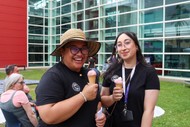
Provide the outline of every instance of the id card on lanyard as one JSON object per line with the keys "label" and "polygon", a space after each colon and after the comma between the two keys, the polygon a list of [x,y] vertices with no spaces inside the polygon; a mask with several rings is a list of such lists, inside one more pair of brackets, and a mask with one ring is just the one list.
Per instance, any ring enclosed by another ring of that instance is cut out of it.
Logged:
{"label": "id card on lanyard", "polygon": [[135,69],[136,69],[136,65],[134,66],[130,74],[129,73],[130,78],[129,76],[129,81],[126,89],[126,85],[125,74],[125,68],[123,64],[122,66],[122,78],[123,86],[124,90],[123,88],[124,92],[125,98],[125,104],[127,104],[128,97],[130,85],[131,80],[134,75]]}

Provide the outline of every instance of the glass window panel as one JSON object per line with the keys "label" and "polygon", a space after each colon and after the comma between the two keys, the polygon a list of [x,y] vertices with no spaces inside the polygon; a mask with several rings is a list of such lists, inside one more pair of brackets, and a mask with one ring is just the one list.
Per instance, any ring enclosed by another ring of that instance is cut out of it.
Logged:
{"label": "glass window panel", "polygon": [[29,5],[35,5],[33,4],[42,0],[31,0],[27,3],[29,3]]}
{"label": "glass window panel", "polygon": [[178,69],[190,69],[190,55],[165,55],[165,68]]}
{"label": "glass window panel", "polygon": [[142,33],[143,37],[143,38],[158,37],[162,37],[163,35],[163,26],[162,25],[164,24],[153,24],[149,25],[145,25],[140,27],[141,30],[143,34]]}
{"label": "glass window panel", "polygon": [[162,68],[162,55],[160,54],[145,54],[144,56],[147,63],[151,64],[152,65],[156,68]]}
{"label": "glass window panel", "polygon": [[71,11],[71,5],[69,5],[61,7],[61,14],[64,14],[72,12]]}
{"label": "glass window panel", "polygon": [[78,30],[79,29],[83,29],[83,22],[78,22],[77,25]]}
{"label": "glass window panel", "polygon": [[140,13],[141,15],[140,19],[141,17],[141,23],[147,23],[154,22],[158,22],[163,20],[163,8],[157,8],[159,9],[154,9],[146,11]]}
{"label": "glass window panel", "polygon": [[48,35],[48,27],[43,28],[45,29],[45,35]]}
{"label": "glass window panel", "polygon": [[190,52],[190,47],[189,49],[190,45],[190,38],[169,38],[171,39],[166,39],[165,42],[165,52]]}
{"label": "glass window panel", "polygon": [[164,3],[169,4],[181,2],[190,1],[188,0],[165,0],[166,2]]}
{"label": "glass window panel", "polygon": [[136,13],[131,13],[123,14],[118,16],[118,26],[122,26],[136,24],[137,22],[137,13],[135,12]]}
{"label": "glass window panel", "polygon": [[[111,54],[114,46],[114,42],[112,41],[106,41],[105,44],[105,52],[108,53],[110,52]],[[110,55],[109,54],[109,56],[110,56]],[[107,56],[107,58],[108,58],[108,57]]]}
{"label": "glass window panel", "polygon": [[[49,45],[43,45],[45,49],[45,53],[48,53]],[[43,53],[44,53],[44,52],[43,51]]]}
{"label": "glass window panel", "polygon": [[45,18],[45,26],[48,26],[48,18]]}
{"label": "glass window panel", "polygon": [[[52,8],[51,13],[52,13],[52,17],[58,16],[57,15],[57,8]],[[50,11],[50,10],[49,9],[49,11]],[[60,14],[59,13],[59,15],[60,15]]]}
{"label": "glass window panel", "polygon": [[85,5],[86,8],[93,7],[93,6],[97,6],[98,5],[98,1],[100,0],[86,0]]}
{"label": "glass window panel", "polygon": [[57,8],[56,11],[56,16],[60,16],[60,8]]}
{"label": "glass window panel", "polygon": [[[98,9],[96,8],[92,8],[94,9],[86,10],[85,13],[85,18],[87,19],[94,18],[98,17]],[[82,18],[82,17],[81,16],[81,18]]]}
{"label": "glass window panel", "polygon": [[29,61],[32,62],[38,62],[36,61],[41,62],[39,61],[43,62],[43,54],[29,54]]}
{"label": "glass window panel", "polygon": [[101,6],[100,7],[101,12],[100,15],[103,16],[104,16],[116,14],[116,3],[112,3],[107,5]]}
{"label": "glass window panel", "polygon": [[29,44],[29,52],[43,52],[43,45],[33,45]]}
{"label": "glass window panel", "polygon": [[29,36],[28,40],[29,38],[29,44],[32,43],[43,44],[43,36],[38,36],[34,35],[36,36],[30,35]]}
{"label": "glass window panel", "polygon": [[56,43],[54,44],[59,44],[60,42],[60,36],[62,35],[58,35],[57,37],[56,35]]}
{"label": "glass window panel", "polygon": [[119,33],[128,31],[132,32],[137,33],[137,26],[132,26],[134,27],[128,27],[118,28],[118,31]]}
{"label": "glass window panel", "polygon": [[145,52],[160,52],[161,53],[163,48],[161,47],[163,47],[163,43],[162,40],[154,39],[152,40],[145,40],[144,42],[140,41],[143,46],[142,51]]}
{"label": "glass window panel", "polygon": [[71,21],[71,15],[69,14],[70,15],[65,15],[61,17],[61,24],[70,23]]}
{"label": "glass window panel", "polygon": [[116,36],[116,29],[107,29],[109,30],[105,30],[105,40],[114,40]]}
{"label": "glass window panel", "polygon": [[190,4],[181,4],[183,5],[178,5],[167,7],[166,6],[166,10],[165,19],[168,20],[173,20],[186,18],[190,18],[190,14],[189,16],[190,10]]}
{"label": "glass window panel", "polygon": [[100,0],[101,4],[106,4],[119,2],[125,1],[127,0]]}
{"label": "glass window panel", "polygon": [[29,19],[29,24],[42,25],[43,25],[43,18],[41,17],[34,17],[30,16]]}
{"label": "glass window panel", "polygon": [[152,65],[152,66],[156,68],[156,71],[158,75],[162,75],[162,69],[161,71],[162,67],[162,55],[158,54],[145,54],[144,57],[147,63]]}
{"label": "glass window panel", "polygon": [[98,38],[98,31],[90,31],[92,32],[88,32],[84,33],[86,34],[86,39],[89,40],[96,40],[97,42]]}
{"label": "glass window panel", "polygon": [[140,3],[142,10],[144,8],[148,8],[152,7],[161,6],[163,5],[163,0],[140,0],[141,4]]}
{"label": "glass window panel", "polygon": [[59,26],[57,27],[56,28],[56,34],[60,34],[60,26]]}
{"label": "glass window panel", "polygon": [[29,26],[29,33],[34,34],[43,34],[43,27],[35,26]]}
{"label": "glass window panel", "polygon": [[85,22],[85,29],[87,30],[98,29],[98,19],[93,19],[95,20],[90,20]]}
{"label": "glass window panel", "polygon": [[45,36],[45,44],[48,44],[48,36]]}
{"label": "glass window panel", "polygon": [[109,29],[105,30],[101,30],[100,33],[100,38],[98,39],[103,40],[104,43],[106,39],[107,40],[115,40],[116,36],[116,29]]}
{"label": "glass window panel", "polygon": [[59,0],[57,0],[56,3],[57,7],[58,6],[62,5],[60,3],[62,2]]}
{"label": "glass window panel", "polygon": [[134,11],[132,10],[137,10],[137,0],[124,0],[120,2],[118,2],[118,10],[120,13],[125,12]]}
{"label": "glass window panel", "polygon": [[103,6],[104,9],[102,9],[106,11],[101,14],[104,16],[116,14],[116,5],[115,4],[111,6],[107,5]]}
{"label": "glass window panel", "polygon": [[77,10],[82,10],[83,9],[84,1],[85,0],[81,0],[77,2]]}
{"label": "glass window panel", "polygon": [[50,16],[48,14],[48,9],[45,9],[45,17],[46,17]]}
{"label": "glass window panel", "polygon": [[166,23],[165,28],[166,26],[165,31],[165,36],[179,36],[190,35],[190,20],[185,21],[185,20],[183,21],[178,21],[174,22]]}
{"label": "glass window panel", "polygon": [[61,0],[62,5],[66,4],[71,2],[71,0]]}
{"label": "glass window panel", "polygon": [[67,30],[71,28],[71,25],[69,24],[67,25],[65,25],[61,26],[61,33],[63,33],[67,31]]}
{"label": "glass window panel", "polygon": [[30,6],[29,7],[29,15],[43,16],[43,9],[41,8],[35,9],[34,7]]}
{"label": "glass window panel", "polygon": [[112,27],[116,27],[116,16],[108,16],[110,17],[106,17],[105,20],[106,20],[105,27],[107,28]]}
{"label": "glass window panel", "polygon": [[81,12],[77,12],[77,20],[75,21],[79,21],[84,19],[82,10]]}
{"label": "glass window panel", "polygon": [[60,25],[60,17],[57,17],[56,20],[56,25]]}

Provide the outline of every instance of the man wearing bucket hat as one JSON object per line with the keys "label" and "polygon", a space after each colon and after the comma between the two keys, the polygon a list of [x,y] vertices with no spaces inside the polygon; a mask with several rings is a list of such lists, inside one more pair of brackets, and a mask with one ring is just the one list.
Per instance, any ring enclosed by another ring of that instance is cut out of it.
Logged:
{"label": "man wearing bucket hat", "polygon": [[69,29],[61,36],[60,41],[60,45],[50,54],[54,56],[61,56],[61,61],[49,69],[42,77],[39,84],[36,89],[36,97],[39,114],[40,114],[39,127],[95,127],[95,126],[99,127],[103,127],[106,119],[104,114],[97,115],[97,105],[100,100],[100,96],[98,90],[98,84],[88,84],[87,69],[83,67],[84,64],[88,57],[93,56],[99,51],[100,47],[100,43],[98,42],[87,40],[83,31],[79,29]]}

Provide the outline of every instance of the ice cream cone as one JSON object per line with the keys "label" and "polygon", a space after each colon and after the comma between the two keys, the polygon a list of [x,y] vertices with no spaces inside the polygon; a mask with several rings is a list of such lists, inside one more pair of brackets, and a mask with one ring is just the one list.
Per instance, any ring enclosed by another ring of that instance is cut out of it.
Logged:
{"label": "ice cream cone", "polygon": [[122,82],[122,78],[120,77],[114,80],[114,82],[116,87],[118,87],[122,88],[123,87]]}
{"label": "ice cream cone", "polygon": [[123,88],[122,83],[118,84],[114,84],[117,86],[115,87],[119,87],[122,88],[122,86]]}
{"label": "ice cream cone", "polygon": [[95,84],[96,75],[91,75],[89,76],[88,77],[90,85],[91,84]]}
{"label": "ice cream cone", "polygon": [[90,70],[87,75],[88,76],[89,84],[95,84],[96,78],[96,72],[94,70]]}

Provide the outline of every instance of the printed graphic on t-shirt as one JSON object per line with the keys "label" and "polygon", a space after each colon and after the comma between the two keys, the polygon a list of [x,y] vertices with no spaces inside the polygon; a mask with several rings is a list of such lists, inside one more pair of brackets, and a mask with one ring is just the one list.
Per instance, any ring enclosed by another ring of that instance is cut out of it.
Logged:
{"label": "printed graphic on t-shirt", "polygon": [[73,90],[77,92],[81,91],[80,90],[80,86],[75,82],[73,82],[72,85]]}
{"label": "printed graphic on t-shirt", "polygon": [[119,78],[119,76],[117,75],[113,75],[111,79],[111,80],[113,83],[115,79]]}

